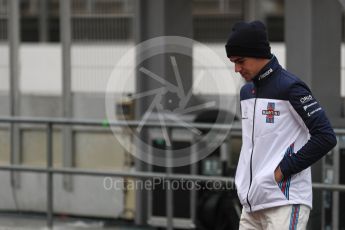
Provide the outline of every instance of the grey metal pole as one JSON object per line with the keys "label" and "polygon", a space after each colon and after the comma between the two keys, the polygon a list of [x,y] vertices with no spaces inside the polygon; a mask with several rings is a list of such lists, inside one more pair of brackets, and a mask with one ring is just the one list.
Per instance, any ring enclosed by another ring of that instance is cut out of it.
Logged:
{"label": "grey metal pole", "polygon": [[18,112],[19,89],[18,85],[19,71],[19,51],[20,35],[19,8],[19,4],[18,0],[13,0],[8,2],[9,6],[9,18],[8,22],[9,38],[9,43],[10,47],[9,51],[10,59],[10,116],[16,116]]}
{"label": "grey metal pole", "polygon": [[[51,229],[53,226],[53,172],[48,170],[47,175],[47,227]],[[49,170],[53,168],[53,124],[48,122],[47,127],[47,169]]]}
{"label": "grey metal pole", "polygon": [[[176,0],[172,1],[168,0],[136,0],[134,19],[134,33],[135,43],[138,44],[146,40],[154,38],[158,36],[180,36],[192,38],[192,0]],[[138,65],[156,73],[160,73],[167,82],[176,82],[174,75],[170,73],[170,68],[172,64],[172,59],[168,53],[163,53],[158,57],[153,57],[144,61],[140,59],[148,56],[146,51],[142,53],[138,51],[136,59]],[[187,93],[192,86],[192,59],[188,56],[176,53],[175,55],[181,76],[187,76],[182,79],[183,90]],[[137,224],[144,224],[147,219],[147,214],[146,212],[147,206],[146,191],[137,191],[136,204],[137,210],[135,219]],[[146,77],[144,73],[137,71],[136,76],[136,93],[142,93],[157,88],[160,84],[155,80]],[[144,97],[136,99],[136,119],[140,120],[147,111],[152,102],[150,97]],[[138,171],[147,171],[147,165],[140,160],[136,160],[135,166]],[[140,134],[140,140],[144,141],[148,141],[148,131],[144,129]],[[173,109],[165,98],[163,103],[165,109]],[[187,50],[192,57],[192,46]],[[176,93],[173,100],[180,101]],[[137,150],[142,148],[139,143],[136,143]],[[160,47],[164,51],[164,46]]]}
{"label": "grey metal pole", "polygon": [[[60,25],[62,48],[62,71],[63,75],[62,77],[63,93],[62,97],[63,103],[63,117],[70,118],[72,117],[73,110],[71,86],[71,0],[60,0]],[[68,126],[63,128],[63,163],[65,167],[72,167],[74,164],[74,160],[72,149],[72,127]],[[72,177],[68,176],[64,176],[64,188],[68,190],[68,191],[72,190]]]}
{"label": "grey metal pole", "polygon": [[[166,203],[167,223],[167,230],[173,230],[173,220],[174,216],[173,214],[174,210],[173,205],[174,201],[172,185],[172,182],[169,178],[167,189],[166,194],[167,200],[166,198]],[[166,144],[167,167],[167,171],[166,171],[168,176],[171,176],[173,172],[172,164],[173,150],[172,141],[171,136],[172,138],[171,132],[171,128],[167,128],[167,133],[169,141],[170,139],[170,144],[166,140],[167,146]]]}
{"label": "grey metal pole", "polygon": [[[19,4],[19,0],[11,0],[13,1],[8,1],[9,13],[8,27],[9,33],[9,41],[10,71],[10,99],[9,104],[10,116],[15,116],[19,115],[19,85],[18,81],[19,77],[19,49],[20,39]],[[11,164],[16,164],[20,162],[19,145],[20,141],[19,140],[19,128],[17,124],[11,123],[10,129],[11,141],[11,151],[10,160]],[[18,178],[15,174],[11,174],[11,185],[17,187],[19,186]]]}
{"label": "grey metal pole", "polygon": [[[333,159],[334,175],[334,179],[333,183],[335,184],[339,184],[340,176],[340,149],[339,138],[337,135],[337,142],[338,144],[336,146],[333,150]],[[332,206],[332,228],[335,229],[339,229],[339,200],[340,202],[339,196],[339,192],[337,191],[333,191],[332,197],[333,195]]]}
{"label": "grey metal pole", "polygon": [[252,21],[256,19],[258,19],[258,13],[260,5],[260,1],[252,0],[244,0],[243,3],[244,4],[243,8],[244,16],[244,20],[248,21]]}
{"label": "grey metal pole", "polygon": [[[196,217],[197,199],[197,192],[195,187],[193,185],[190,196],[191,199],[190,203],[190,207],[191,213],[190,211],[192,221],[194,225],[196,222]],[[197,147],[193,144],[191,146],[191,175],[197,175],[198,165],[196,162],[197,162],[197,155],[196,157],[197,151]],[[192,134],[192,143],[197,143],[197,139],[196,135]],[[195,184],[196,186],[196,183]]]}

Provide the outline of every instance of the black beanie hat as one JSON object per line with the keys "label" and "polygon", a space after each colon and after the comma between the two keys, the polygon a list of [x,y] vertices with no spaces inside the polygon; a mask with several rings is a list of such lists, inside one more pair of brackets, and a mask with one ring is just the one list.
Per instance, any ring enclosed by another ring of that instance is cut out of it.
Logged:
{"label": "black beanie hat", "polygon": [[270,59],[272,56],[265,25],[259,21],[254,21],[249,23],[243,22],[239,22],[234,25],[225,47],[226,49],[227,57],[235,56],[246,57],[250,57],[263,58]]}

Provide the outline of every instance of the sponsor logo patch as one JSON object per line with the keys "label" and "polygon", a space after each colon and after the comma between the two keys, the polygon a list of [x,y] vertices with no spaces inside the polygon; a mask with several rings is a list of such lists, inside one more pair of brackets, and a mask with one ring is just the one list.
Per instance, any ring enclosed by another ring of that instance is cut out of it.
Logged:
{"label": "sponsor logo patch", "polygon": [[275,103],[269,102],[267,106],[267,110],[262,110],[262,115],[265,115],[266,117],[266,123],[274,123],[274,120],[275,116],[280,116],[280,111],[276,111],[275,108]]}
{"label": "sponsor logo patch", "polygon": [[266,77],[271,73],[273,72],[272,68],[271,68],[264,73],[260,75],[258,79],[261,80]]}
{"label": "sponsor logo patch", "polygon": [[303,106],[303,108],[305,111],[310,107],[318,103],[316,101],[308,105]]}
{"label": "sponsor logo patch", "polygon": [[300,97],[300,101],[303,105],[304,104],[314,99],[313,98],[311,95],[307,95],[309,96],[305,96],[301,98]]}
{"label": "sponsor logo patch", "polygon": [[322,110],[320,107],[310,112],[308,112],[308,117],[309,117],[318,111]]}

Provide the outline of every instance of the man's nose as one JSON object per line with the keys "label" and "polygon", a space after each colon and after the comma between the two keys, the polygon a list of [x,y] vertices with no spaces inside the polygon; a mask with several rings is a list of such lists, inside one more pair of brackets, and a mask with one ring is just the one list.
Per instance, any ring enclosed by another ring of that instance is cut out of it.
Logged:
{"label": "man's nose", "polygon": [[235,65],[235,72],[240,72],[241,68],[240,65],[236,64]]}

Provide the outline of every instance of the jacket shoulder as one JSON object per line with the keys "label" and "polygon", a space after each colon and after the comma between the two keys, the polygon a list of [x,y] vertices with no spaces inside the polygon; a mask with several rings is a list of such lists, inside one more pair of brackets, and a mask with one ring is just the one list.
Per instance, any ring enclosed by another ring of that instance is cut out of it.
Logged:
{"label": "jacket shoulder", "polygon": [[284,69],[281,73],[281,75],[279,81],[279,86],[281,94],[284,99],[288,100],[290,96],[292,88],[296,88],[305,89],[308,91],[310,91],[309,87],[299,78],[291,73],[285,70]]}
{"label": "jacket shoulder", "polygon": [[255,88],[253,83],[251,82],[249,83],[245,83],[247,84],[243,85],[240,91],[240,99],[241,101],[244,100],[250,99],[255,97],[255,90],[254,92],[252,91],[256,89]]}
{"label": "jacket shoulder", "polygon": [[292,87],[290,86],[299,82],[302,82],[298,77],[293,74],[289,72],[284,69],[281,72],[281,76],[280,83],[282,87],[288,87],[286,88]]}

